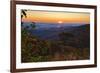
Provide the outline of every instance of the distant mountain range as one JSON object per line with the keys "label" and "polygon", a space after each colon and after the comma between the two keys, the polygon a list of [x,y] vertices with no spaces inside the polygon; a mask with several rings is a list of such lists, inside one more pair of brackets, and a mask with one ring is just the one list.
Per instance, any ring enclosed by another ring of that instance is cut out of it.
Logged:
{"label": "distant mountain range", "polygon": [[46,24],[40,23],[34,25],[36,26],[35,29],[31,29],[31,28],[30,24],[32,23],[25,23],[25,25],[23,27],[29,26],[29,30],[28,28],[29,33],[30,33],[35,36],[43,40],[49,40],[56,41],[54,40],[58,41],[57,40],[59,41],[60,39],[59,34],[63,33],[64,32],[72,34],[74,37],[70,39],[65,43],[68,43],[68,45],[76,47],[81,47],[79,46],[84,47],[88,47],[89,49],[90,43],[90,24],[48,24],[50,23]]}
{"label": "distant mountain range", "polygon": [[[34,29],[42,29],[55,28],[62,28],[67,27],[65,28],[70,27],[72,27],[84,25],[85,24],[73,24],[69,23],[71,24],[65,23],[60,24],[58,23],[35,23],[36,28]],[[23,26],[24,25],[23,27],[29,26],[29,28],[32,23],[33,22],[31,22],[24,22]]]}
{"label": "distant mountain range", "polygon": [[90,25],[88,24],[63,24],[51,23],[53,24],[47,23],[37,23],[36,22],[35,27],[33,30],[32,27],[30,25],[33,23],[24,23],[23,28],[24,26],[24,28],[28,26],[29,32],[34,35],[36,35],[38,37],[45,39],[50,39],[50,38],[54,40],[55,37],[57,39],[59,37],[57,37],[59,33],[64,32],[69,32],[75,34],[73,35],[77,35],[84,34],[82,33],[88,34],[90,29],[89,30]]}

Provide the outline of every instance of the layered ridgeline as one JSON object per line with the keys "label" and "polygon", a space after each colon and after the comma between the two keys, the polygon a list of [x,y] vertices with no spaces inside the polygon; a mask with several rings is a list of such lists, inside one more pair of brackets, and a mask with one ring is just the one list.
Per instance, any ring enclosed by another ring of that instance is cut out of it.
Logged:
{"label": "layered ridgeline", "polygon": [[[88,24],[69,24],[63,23],[65,24],[51,23],[53,24],[48,23],[24,23],[24,24],[23,28],[27,28],[29,33],[30,33],[35,36],[41,39],[42,40],[50,40],[54,41],[57,40],[55,41],[63,39],[64,40],[68,40],[66,41],[67,43],[69,39],[70,43],[71,41],[75,44],[72,45],[76,44],[74,43],[76,39],[78,41],[79,39],[80,43],[78,44],[83,44],[83,48],[84,46],[89,47],[89,43],[90,39],[89,41],[90,35],[90,25]],[[33,29],[32,28],[31,24],[32,26],[32,24],[36,27]]]}
{"label": "layered ridgeline", "polygon": [[[90,41],[90,24],[73,24],[61,23],[63,24],[55,23],[39,23],[31,22],[33,23],[24,22],[22,26],[22,30],[27,30],[28,33],[32,36],[36,37],[38,41],[37,40],[37,42],[41,49],[45,48],[47,49],[43,51],[46,51],[48,52],[45,53],[46,56],[51,56],[49,57],[45,60],[42,61],[46,61],[59,60],[61,60],[63,59],[60,59],[60,56],[66,56],[64,55],[63,54],[65,53],[67,56],[66,55],[67,58],[64,57],[63,61],[64,60],[69,60],[76,59],[74,60],[79,59],[89,59],[89,55]],[[80,54],[84,51],[86,52],[84,54]],[[41,45],[42,42],[42,44],[44,43],[48,45]],[[38,56],[41,56],[46,57],[41,54]],[[75,52],[76,49],[76,51],[75,55],[73,52]],[[70,54],[66,54],[68,51],[69,53]],[[50,59],[52,55],[53,58],[51,59]],[[55,56],[58,55],[59,57],[57,57]],[[72,59],[71,57],[67,57],[70,56],[72,56]],[[33,51],[37,51],[36,49]],[[77,56],[76,53],[79,54]],[[39,41],[41,41],[41,43],[40,43]],[[56,59],[53,59],[54,57]],[[86,48],[85,50],[83,49]],[[47,50],[50,50],[48,51]],[[78,51],[78,53],[77,52]]]}

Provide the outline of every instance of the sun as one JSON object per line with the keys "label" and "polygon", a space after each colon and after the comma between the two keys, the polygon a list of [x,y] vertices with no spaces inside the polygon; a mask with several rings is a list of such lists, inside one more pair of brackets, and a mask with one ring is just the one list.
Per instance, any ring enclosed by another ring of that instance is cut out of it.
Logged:
{"label": "sun", "polygon": [[64,22],[62,21],[58,21],[59,24],[62,24]]}

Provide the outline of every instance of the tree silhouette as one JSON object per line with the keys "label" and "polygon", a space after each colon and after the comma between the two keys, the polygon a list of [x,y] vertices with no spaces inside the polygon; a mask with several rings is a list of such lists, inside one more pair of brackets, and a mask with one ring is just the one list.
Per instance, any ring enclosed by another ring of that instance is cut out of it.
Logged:
{"label": "tree silhouette", "polygon": [[21,10],[21,25],[23,26],[22,18],[25,17],[26,19],[27,16],[26,11],[28,10]]}
{"label": "tree silhouette", "polygon": [[26,11],[28,10],[21,10],[21,18],[25,17],[26,19],[27,16]]}

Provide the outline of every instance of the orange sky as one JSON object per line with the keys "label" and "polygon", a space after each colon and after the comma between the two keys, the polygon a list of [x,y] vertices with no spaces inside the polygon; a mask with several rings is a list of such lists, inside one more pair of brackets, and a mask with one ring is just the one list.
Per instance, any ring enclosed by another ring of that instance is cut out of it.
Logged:
{"label": "orange sky", "polygon": [[33,11],[29,10],[25,13],[27,14],[27,18],[24,17],[22,20],[22,21],[27,22],[41,22],[54,23],[90,23],[90,14],[88,13],[81,13],[67,12],[57,12],[43,11]]}

